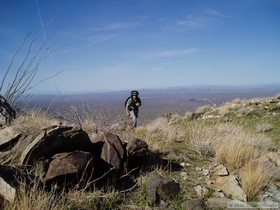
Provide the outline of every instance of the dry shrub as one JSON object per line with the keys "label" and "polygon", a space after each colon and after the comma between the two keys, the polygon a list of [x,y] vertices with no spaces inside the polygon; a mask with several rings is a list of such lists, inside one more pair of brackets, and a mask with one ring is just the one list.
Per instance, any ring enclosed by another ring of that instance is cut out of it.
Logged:
{"label": "dry shrub", "polygon": [[169,131],[171,126],[173,129],[172,125],[174,125],[179,122],[181,118],[179,114],[173,113],[167,113],[167,114],[161,117],[159,117],[154,120],[150,123],[146,125],[147,130],[150,131],[164,131],[168,132],[168,129]]}
{"label": "dry shrub", "polygon": [[165,140],[167,138],[166,134],[168,133],[170,129],[169,122],[168,118],[164,117],[161,117],[157,118],[153,121],[150,123],[146,125],[147,132],[146,135],[145,140],[149,145],[152,148],[156,150],[161,149],[163,145],[162,144]]}
{"label": "dry shrub", "polygon": [[174,128],[175,129],[171,129],[167,130],[166,135],[167,138],[165,140],[166,142],[171,143],[176,141],[178,137],[178,133],[176,129]]}
{"label": "dry shrub", "polygon": [[177,141],[183,137],[181,136],[185,136],[185,132],[183,132],[179,131],[178,127],[176,124],[180,119],[179,115],[175,114],[167,117],[160,117],[156,119],[152,122],[147,125],[146,126],[146,136],[145,141],[154,149],[159,150],[163,149],[166,145],[166,144],[173,143]]}
{"label": "dry shrub", "polygon": [[203,114],[210,110],[211,107],[209,105],[206,105],[198,107],[195,111],[195,114]]}
{"label": "dry shrub", "polygon": [[230,113],[230,109],[229,106],[224,105],[217,108],[217,110],[219,115],[224,116],[229,114]]}
{"label": "dry shrub", "polygon": [[188,111],[186,112],[185,113],[184,117],[185,119],[189,119],[193,118],[194,114],[193,112]]}
{"label": "dry shrub", "polygon": [[227,102],[225,103],[221,106],[217,107],[217,110],[220,115],[224,116],[231,113],[232,111],[240,109],[242,107],[243,107],[242,101],[243,102],[241,99],[236,99],[231,102]]}
{"label": "dry shrub", "polygon": [[240,173],[242,183],[242,187],[247,197],[247,200],[250,201],[256,198],[257,195],[262,188],[266,186],[269,182],[269,171],[267,167],[268,166],[266,166],[260,162],[254,161],[250,161],[246,164],[245,164]]}
{"label": "dry shrub", "polygon": [[147,130],[151,132],[151,131],[155,131],[158,130],[162,131],[166,130],[166,129],[168,126],[169,122],[168,118],[164,117],[159,117],[157,118],[150,123],[146,125]]}
{"label": "dry shrub", "polygon": [[24,113],[20,114],[13,122],[12,126],[13,130],[17,133],[22,133],[27,135],[45,128],[50,126],[57,125],[59,124],[58,120],[48,115],[47,112],[39,108],[33,108],[29,110],[28,110]]}

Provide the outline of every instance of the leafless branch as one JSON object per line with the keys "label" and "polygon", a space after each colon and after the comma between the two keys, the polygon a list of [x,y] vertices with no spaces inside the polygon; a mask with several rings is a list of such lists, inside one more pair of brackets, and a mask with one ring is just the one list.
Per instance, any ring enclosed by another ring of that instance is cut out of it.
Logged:
{"label": "leafless branch", "polygon": [[[42,79],[38,82],[34,84],[33,83],[36,77],[42,63],[42,62],[52,54],[62,47],[54,47],[57,42],[51,43],[53,32],[47,37],[36,47],[35,44],[39,38],[53,22],[54,18],[52,18],[31,40],[29,44],[25,55],[19,65],[16,67],[15,61],[18,55],[23,49],[26,44],[27,46],[28,39],[32,33],[28,33],[24,38],[20,46],[17,50],[13,56],[9,65],[2,79],[0,87],[0,92],[4,91],[4,87],[6,87],[5,93],[3,94],[6,99],[12,107],[17,108],[21,105],[22,101],[18,100],[23,96],[30,90],[41,83],[60,74],[62,70],[57,73],[46,78]],[[8,75],[13,77],[12,81],[7,81]],[[9,83],[6,85],[4,84]]]}

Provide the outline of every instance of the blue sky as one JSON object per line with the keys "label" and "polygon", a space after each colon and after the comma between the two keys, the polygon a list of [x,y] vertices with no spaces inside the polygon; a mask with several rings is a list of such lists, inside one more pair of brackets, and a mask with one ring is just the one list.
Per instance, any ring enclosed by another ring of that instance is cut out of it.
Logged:
{"label": "blue sky", "polygon": [[[251,85],[280,83],[280,0],[78,0],[0,0],[0,80],[8,67],[13,56],[27,34],[31,32],[27,44],[35,37],[36,33],[54,17],[53,23],[36,39],[36,44],[41,43],[52,33],[48,46],[55,44],[51,49],[60,48],[44,60],[40,65],[39,71],[34,83],[62,71],[59,75],[45,81],[34,87],[30,92],[37,93],[58,92],[63,93],[157,88],[198,85]],[[29,45],[25,45],[15,60],[15,64],[20,61],[27,51]]]}

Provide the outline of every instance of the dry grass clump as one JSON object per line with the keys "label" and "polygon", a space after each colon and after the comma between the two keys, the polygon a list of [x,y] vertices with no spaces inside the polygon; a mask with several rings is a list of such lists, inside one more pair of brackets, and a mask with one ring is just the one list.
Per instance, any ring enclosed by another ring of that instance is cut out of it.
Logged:
{"label": "dry grass clump", "polygon": [[82,123],[82,129],[89,134],[91,133],[95,133],[97,129],[97,127],[95,123],[94,123],[92,119],[85,119]]}
{"label": "dry grass clump", "polygon": [[216,157],[220,163],[227,164],[235,168],[243,165],[246,161],[252,157],[257,157],[261,151],[269,149],[274,146],[271,139],[261,134],[250,133],[240,126],[236,125],[233,123],[225,123],[207,124],[207,122],[202,121],[200,122],[196,122],[190,125],[185,132],[188,140],[186,143],[192,149],[198,152],[202,155],[206,157]]}
{"label": "dry grass clump", "polygon": [[218,162],[229,165],[229,167],[234,168],[239,168],[243,166],[247,162],[253,158],[259,157],[263,152],[268,150],[274,146],[273,142],[267,136],[253,133],[249,132],[245,130],[240,126],[232,127],[229,135],[224,136],[222,141],[217,148],[216,153],[216,158]]}
{"label": "dry grass clump", "polygon": [[107,189],[109,190],[106,193],[99,190],[97,190],[93,192],[88,192],[84,190],[73,190],[69,192],[64,195],[64,199],[63,206],[61,206],[61,209],[91,209],[95,210],[104,209],[114,209],[117,205],[118,202],[121,198],[120,193],[116,191]]}
{"label": "dry grass clump", "polygon": [[198,121],[193,123],[186,129],[187,143],[186,141],[187,146],[196,151],[202,155],[206,157],[214,157],[216,149],[221,142],[222,142],[224,134],[224,131],[219,130],[217,126],[218,125],[210,125],[203,121]]}
{"label": "dry grass clump", "polygon": [[44,191],[40,186],[39,182],[34,182],[36,183],[32,186],[34,187],[29,188],[23,183],[21,183],[19,188],[17,191],[17,193],[14,201],[10,202],[6,200],[4,202],[4,209],[7,210],[17,210],[21,209],[25,210],[30,209],[37,210],[60,209],[58,208],[54,208],[53,203],[54,205],[54,200],[55,194],[53,191],[49,192]]}
{"label": "dry grass clump", "polygon": [[21,114],[13,121],[12,126],[13,130],[17,133],[22,133],[27,135],[40,130],[47,127],[59,124],[58,120],[54,118],[47,114],[47,112],[39,108],[35,108],[28,110],[24,113]]}
{"label": "dry grass clump", "polygon": [[221,163],[226,164],[233,169],[238,168],[239,168],[245,164],[246,162],[252,158],[255,158],[259,156],[259,151],[252,144],[241,137],[240,139],[236,138],[234,138],[230,141],[225,142],[220,145],[216,152],[216,157],[217,161]]}
{"label": "dry grass clump", "polygon": [[6,200],[4,201],[3,206],[5,210],[47,210],[52,209],[52,210],[75,209],[91,209],[95,210],[104,209],[115,209],[118,203],[122,198],[120,193],[108,188],[105,192],[98,190],[91,192],[90,191],[73,189],[67,192],[65,191],[58,191],[55,187],[48,191],[41,185],[39,181],[34,180],[34,184],[30,189],[24,183],[21,183],[16,195],[14,201],[10,202]]}
{"label": "dry grass clump", "polygon": [[145,140],[149,145],[149,147],[154,148],[152,149],[160,150],[164,148],[167,144],[173,143],[176,141],[181,141],[181,139],[185,136],[185,132],[180,131],[176,123],[178,122],[180,118],[179,115],[175,114],[176,115],[171,115],[167,117],[160,117],[156,119],[152,122],[147,125],[146,124],[146,128],[145,132],[146,132]]}
{"label": "dry grass clump", "polygon": [[224,116],[230,113],[230,108],[228,106],[224,105],[225,106],[221,106],[216,109],[219,115]]}
{"label": "dry grass clump", "polygon": [[185,113],[184,118],[187,119],[191,119],[193,116],[194,115],[193,112],[188,111],[186,112]]}
{"label": "dry grass clump", "polygon": [[205,113],[210,110],[211,107],[209,105],[206,105],[198,107],[195,111],[195,115],[196,114],[200,115]]}
{"label": "dry grass clump", "polygon": [[168,130],[171,125],[176,123],[180,120],[180,116],[177,114],[176,114],[169,113],[164,116],[156,118],[155,120],[150,123],[146,125],[147,130],[150,131],[155,131],[157,130],[164,131]]}
{"label": "dry grass clump", "polygon": [[239,99],[235,99],[231,102],[227,102],[223,104],[223,105],[216,108],[217,112],[222,116],[224,116],[231,113],[233,110],[237,110],[245,106],[246,102],[243,100]]}
{"label": "dry grass clump", "polygon": [[269,171],[267,167],[259,162],[253,161],[249,161],[242,169],[240,172],[242,184],[242,187],[247,197],[247,201],[252,201],[257,195],[262,188],[266,186],[269,182]]}

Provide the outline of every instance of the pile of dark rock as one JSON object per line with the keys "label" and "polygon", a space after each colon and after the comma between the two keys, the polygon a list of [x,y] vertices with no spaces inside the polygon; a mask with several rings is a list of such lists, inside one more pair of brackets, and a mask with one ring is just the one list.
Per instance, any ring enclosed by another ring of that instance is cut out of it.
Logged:
{"label": "pile of dark rock", "polygon": [[[71,189],[72,188],[89,189],[97,187],[107,187],[108,183],[115,186],[121,186],[123,191],[136,184],[128,183],[132,176],[135,177],[142,171],[148,168],[158,158],[149,150],[146,142],[137,138],[130,139],[127,143],[123,141],[116,135],[107,131],[99,131],[92,140],[84,130],[66,126],[53,126],[36,133],[29,135],[18,134],[14,136],[4,135],[0,134],[0,158],[1,162],[0,169],[0,198],[13,202],[21,184],[31,187],[35,181],[42,183],[46,190],[52,190],[54,186],[59,190]],[[179,185],[172,180],[165,180],[161,178],[151,193],[155,197],[149,198],[151,202],[158,203],[158,194],[156,190],[161,189],[161,193],[162,197],[170,197],[170,193],[175,194],[179,192]],[[171,192],[165,189],[167,185],[175,185],[174,190]]]}
{"label": "pile of dark rock", "polygon": [[[0,136],[0,155],[1,159],[4,164],[0,165],[0,188],[6,190],[10,188],[9,192],[0,190],[1,195],[11,201],[15,197],[11,194],[19,183],[14,183],[18,180],[25,180],[30,184],[37,176],[47,186],[54,184],[65,187],[72,187],[78,184],[84,187],[86,183],[94,182],[96,179],[112,177],[116,178],[128,172],[133,168],[140,168],[144,163],[149,152],[147,143],[136,138],[126,144],[120,140],[118,136],[108,132],[99,132],[96,136],[94,140],[90,139],[87,133],[80,129],[76,129],[72,127],[66,127],[53,126],[36,133],[26,136],[19,134],[13,137]],[[134,159],[139,159],[143,162],[130,162]]]}

